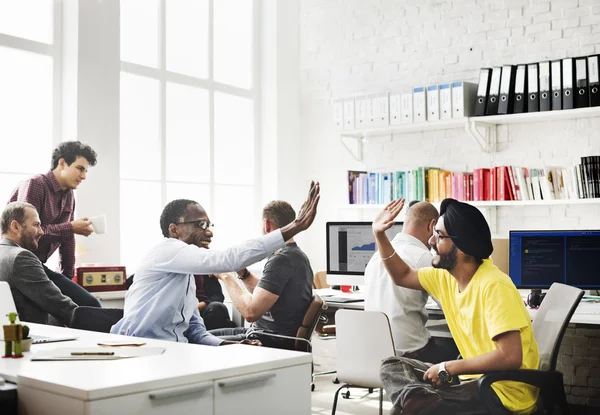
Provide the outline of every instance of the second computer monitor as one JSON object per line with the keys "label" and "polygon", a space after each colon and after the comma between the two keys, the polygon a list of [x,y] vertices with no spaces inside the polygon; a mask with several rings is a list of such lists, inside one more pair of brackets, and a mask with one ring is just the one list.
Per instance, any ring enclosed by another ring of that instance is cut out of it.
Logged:
{"label": "second computer monitor", "polygon": [[600,274],[598,270],[598,259],[600,255],[600,230],[570,230],[566,231],[510,231],[510,239],[509,274],[517,288],[548,289],[555,281],[583,289],[598,289],[600,285]]}
{"label": "second computer monitor", "polygon": [[[327,249],[327,274],[350,275],[364,275],[364,271],[367,264],[373,255],[377,250],[371,222],[328,222],[326,225]],[[396,234],[402,230],[402,222],[396,222],[396,224],[385,233],[391,241]]]}

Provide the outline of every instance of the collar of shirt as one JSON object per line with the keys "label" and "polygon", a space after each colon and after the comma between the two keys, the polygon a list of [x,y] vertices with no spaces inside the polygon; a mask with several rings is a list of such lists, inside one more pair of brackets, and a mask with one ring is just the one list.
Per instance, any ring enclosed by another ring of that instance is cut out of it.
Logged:
{"label": "collar of shirt", "polygon": [[404,242],[418,247],[425,250],[429,251],[430,249],[418,239],[415,237],[407,233],[401,232],[395,236],[391,242],[393,243],[391,244],[398,242]]}
{"label": "collar of shirt", "polygon": [[67,191],[63,191],[52,170],[49,171],[49,172],[44,175],[48,181],[52,190],[57,193],[64,193]]}

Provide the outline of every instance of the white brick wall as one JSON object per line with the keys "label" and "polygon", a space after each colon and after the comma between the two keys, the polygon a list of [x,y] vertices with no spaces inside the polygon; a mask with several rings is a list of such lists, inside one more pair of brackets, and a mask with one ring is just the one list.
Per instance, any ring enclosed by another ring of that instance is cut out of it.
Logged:
{"label": "white brick wall", "polygon": [[[522,63],[600,53],[600,0],[510,0],[498,1],[476,0],[423,0],[419,2],[404,0],[302,0],[300,9],[301,113],[302,137],[308,147],[313,149],[306,163],[308,176],[322,182],[322,201],[313,241],[306,248],[316,270],[325,269],[324,222],[345,215],[340,209],[346,202],[345,176],[348,169],[399,169],[424,165],[461,170],[500,164],[522,165],[532,167],[547,165],[570,165],[582,155],[600,155],[600,118],[498,127],[498,153],[483,154],[462,130],[440,131],[374,139],[364,146],[364,162],[356,162],[340,143],[339,136],[333,127],[330,99],[359,93],[406,89],[414,85],[426,85],[457,80],[477,81],[479,67]],[[509,229],[538,228],[600,228],[600,205],[498,209],[498,234],[507,235]]]}

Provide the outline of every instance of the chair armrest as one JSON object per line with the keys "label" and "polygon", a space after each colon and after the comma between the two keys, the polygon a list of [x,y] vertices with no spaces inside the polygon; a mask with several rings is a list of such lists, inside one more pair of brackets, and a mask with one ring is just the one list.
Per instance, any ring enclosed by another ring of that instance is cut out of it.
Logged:
{"label": "chair armrest", "polygon": [[298,337],[289,336],[281,335],[267,332],[259,331],[255,331],[257,332],[252,332],[248,333],[248,336],[254,333],[259,336],[265,336],[284,339],[299,341],[306,343],[308,347],[309,353],[312,352],[312,345],[310,341],[306,339]]}
{"label": "chair armrest", "polygon": [[[556,390],[557,386],[563,387],[563,373],[556,371],[546,371],[524,369],[516,371],[508,371],[490,372],[483,375],[478,381],[478,390],[480,398],[483,400],[490,413],[497,414],[504,414],[508,413],[505,409],[504,413],[494,405],[496,395],[492,388],[492,384],[498,381],[513,381],[525,383],[539,388],[545,394],[552,393]],[[546,401],[546,396],[542,396],[542,400]]]}

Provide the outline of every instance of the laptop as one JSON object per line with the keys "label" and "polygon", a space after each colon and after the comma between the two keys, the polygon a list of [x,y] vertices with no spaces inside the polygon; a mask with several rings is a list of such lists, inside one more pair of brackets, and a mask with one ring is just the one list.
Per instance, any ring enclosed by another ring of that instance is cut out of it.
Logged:
{"label": "laptop", "polygon": [[[327,284],[332,285],[347,285],[358,286],[365,285],[364,278],[364,273],[366,266],[373,255],[377,250],[371,222],[326,222],[327,263]],[[385,233],[391,241],[402,230],[403,222],[397,222]]]}
{"label": "laptop", "polygon": [[[0,325],[6,325],[10,324],[8,317],[8,313],[12,312],[16,312],[16,308],[10,287],[8,283],[0,280]],[[76,340],[77,336],[43,336],[30,332],[30,336],[32,339],[32,344],[37,344],[67,341]],[[0,330],[0,341],[3,341],[3,330]],[[16,322],[19,322],[18,317]]]}

